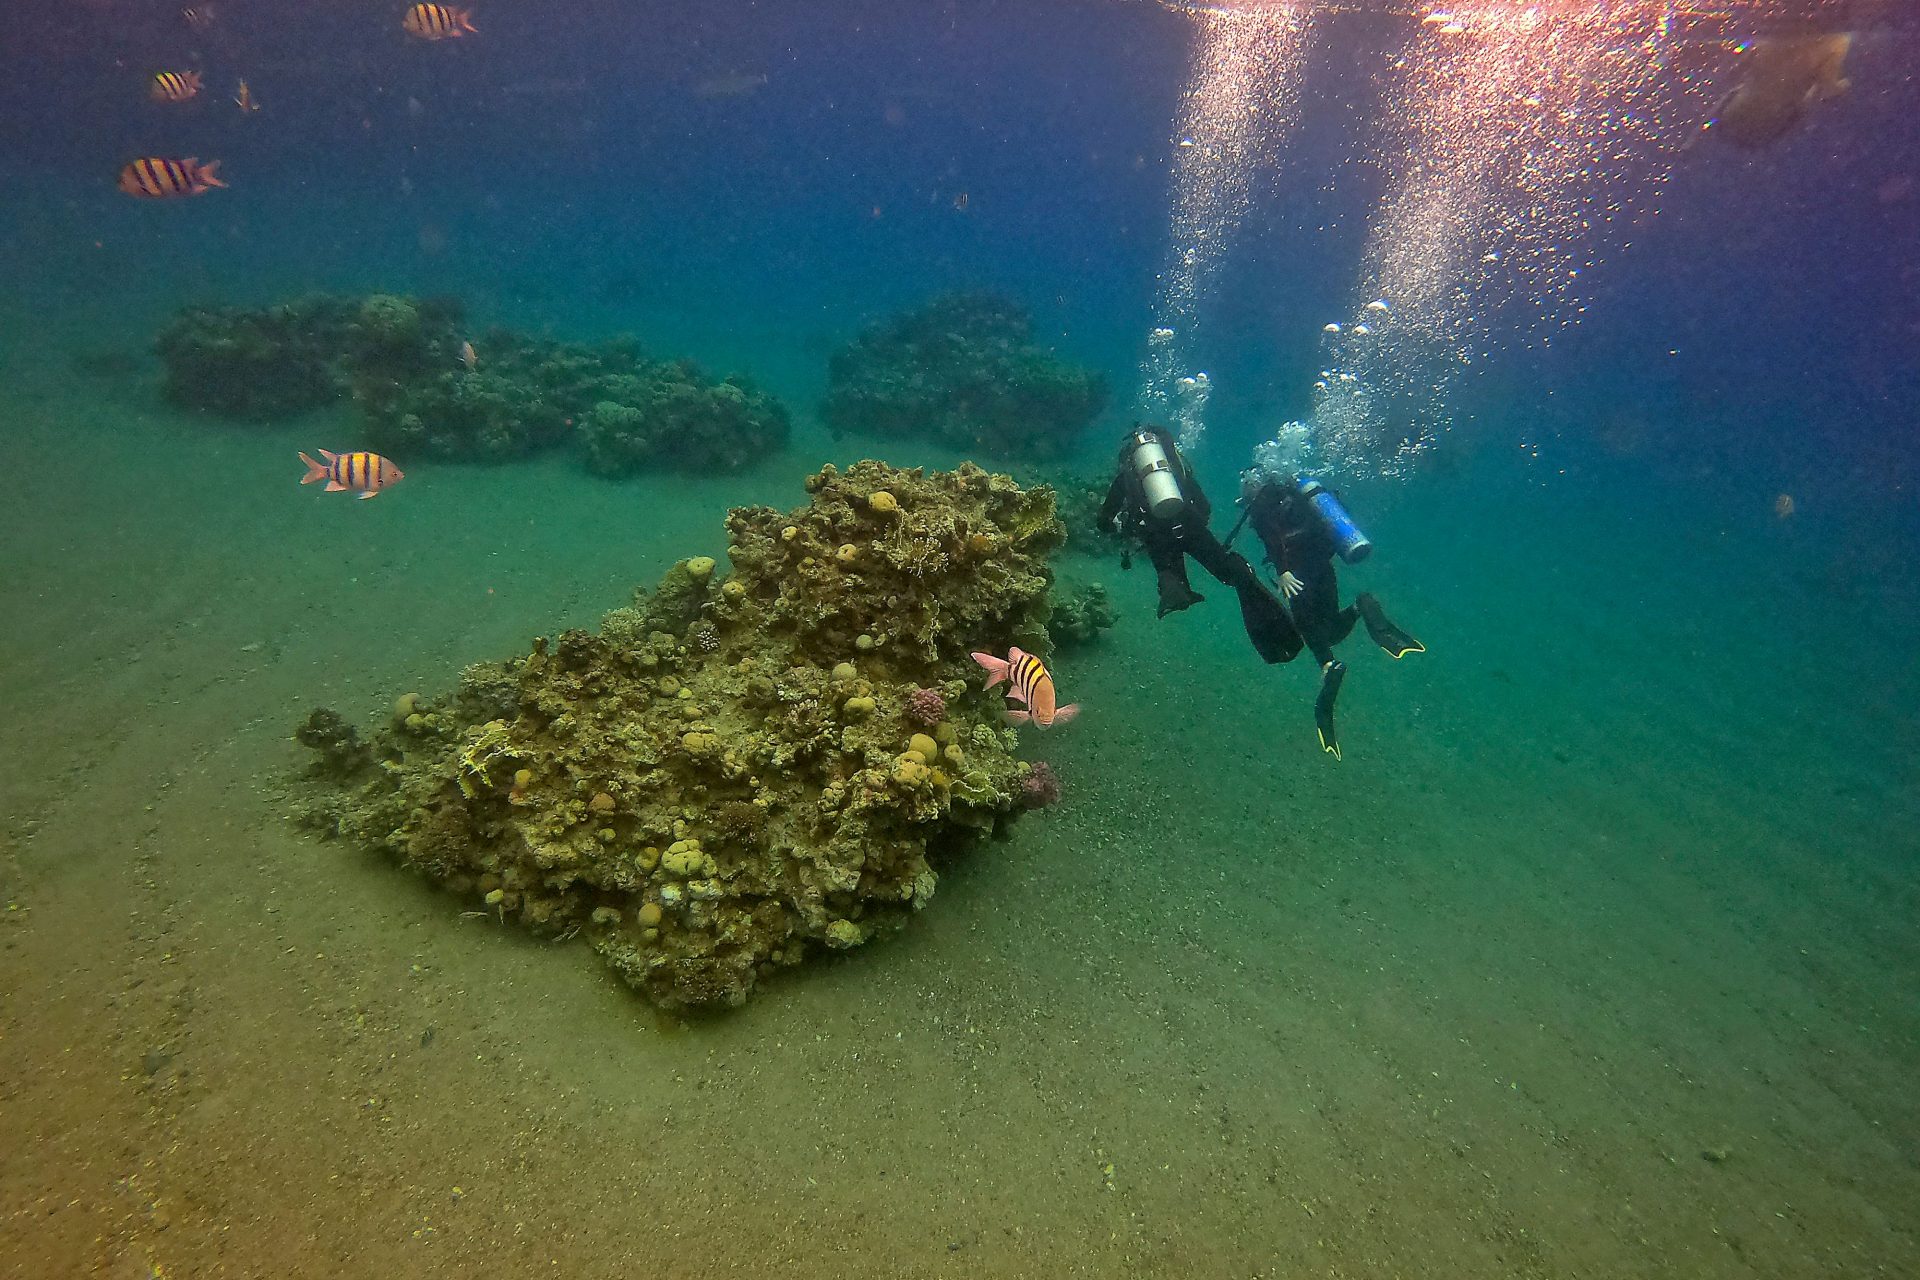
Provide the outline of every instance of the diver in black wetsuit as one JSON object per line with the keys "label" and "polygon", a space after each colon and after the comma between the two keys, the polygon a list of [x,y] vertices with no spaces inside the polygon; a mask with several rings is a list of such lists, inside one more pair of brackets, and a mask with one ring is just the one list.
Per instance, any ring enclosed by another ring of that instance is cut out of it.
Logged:
{"label": "diver in black wetsuit", "polygon": [[1243,557],[1225,547],[1208,529],[1211,506],[1168,431],[1154,426],[1137,426],[1122,443],[1117,472],[1099,515],[1103,526],[1140,540],[1157,572],[1160,618],[1203,600],[1188,581],[1185,560],[1190,555],[1214,578],[1237,591],[1247,635],[1258,653],[1268,663],[1284,663],[1299,653],[1302,640],[1283,606]]}
{"label": "diver in black wetsuit", "polygon": [[1265,548],[1291,612],[1292,623],[1322,669],[1322,684],[1315,706],[1315,720],[1323,750],[1341,758],[1332,713],[1347,667],[1333,655],[1332,646],[1347,638],[1357,621],[1364,621],[1371,639],[1396,660],[1410,652],[1425,652],[1422,643],[1393,624],[1370,593],[1360,593],[1348,607],[1340,607],[1334,556],[1357,564],[1372,548],[1332,493],[1308,478],[1281,479],[1265,472],[1250,472],[1243,479],[1244,522],[1249,523]]}

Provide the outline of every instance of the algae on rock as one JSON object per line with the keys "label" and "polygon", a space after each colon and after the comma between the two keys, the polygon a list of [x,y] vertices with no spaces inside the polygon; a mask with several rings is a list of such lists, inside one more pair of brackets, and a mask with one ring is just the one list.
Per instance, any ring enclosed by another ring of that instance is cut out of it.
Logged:
{"label": "algae on rock", "polygon": [[[969,651],[1044,646],[1050,577],[1046,558],[1062,540],[1049,489],[1028,490],[970,465],[933,475],[865,462],[810,477],[811,503],[794,511],[738,508],[727,517],[729,574],[704,557],[678,562],[654,591],[609,614],[597,632],[568,631],[515,660],[472,667],[453,694],[412,701],[410,714],[372,735],[370,756],[358,756],[338,720],[320,712],[304,738],[322,752],[336,786],[312,815],[331,830],[390,853],[483,908],[552,935],[583,933],[621,977],[665,1007],[741,1004],[761,977],[821,951],[847,949],[900,926],[931,897],[937,878],[928,859],[1015,817],[1022,771],[996,695],[982,690]],[[906,715],[910,693],[942,689],[948,717],[930,731]]]}

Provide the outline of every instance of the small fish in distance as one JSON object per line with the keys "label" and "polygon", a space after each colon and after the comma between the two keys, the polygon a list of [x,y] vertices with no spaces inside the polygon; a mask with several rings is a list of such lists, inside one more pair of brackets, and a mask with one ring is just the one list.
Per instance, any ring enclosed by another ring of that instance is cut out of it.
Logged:
{"label": "small fish in distance", "polygon": [[419,3],[412,6],[403,17],[402,26],[406,33],[416,38],[432,41],[479,33],[472,22],[472,11],[436,3]]}
{"label": "small fish in distance", "polygon": [[118,188],[127,194],[143,198],[164,198],[199,195],[213,188],[227,186],[214,174],[221,161],[212,161],[203,165],[194,157],[175,159],[159,157],[143,157],[124,166],[119,177]]}
{"label": "small fish in distance", "polygon": [[200,73],[194,71],[182,72],[163,71],[155,74],[150,85],[149,96],[156,102],[185,102],[196,96],[203,85]]}

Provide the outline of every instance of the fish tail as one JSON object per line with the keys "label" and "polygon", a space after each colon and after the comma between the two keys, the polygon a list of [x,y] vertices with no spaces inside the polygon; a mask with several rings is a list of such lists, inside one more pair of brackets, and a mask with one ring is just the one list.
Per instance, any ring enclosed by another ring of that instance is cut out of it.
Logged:
{"label": "fish tail", "polygon": [[328,478],[330,469],[330,463],[317,462],[303,451],[298,456],[308,469],[306,474],[299,482],[304,485]]}
{"label": "fish tail", "polygon": [[1009,676],[1010,665],[1007,661],[982,652],[973,652],[970,656],[990,675],[984,687],[990,690]]}
{"label": "fish tail", "polygon": [[471,11],[466,9],[456,9],[454,12],[461,29],[468,33],[478,34],[478,29],[473,24]]}
{"label": "fish tail", "polygon": [[[224,188],[228,185],[216,176],[216,172],[222,161],[216,160],[198,167],[195,171],[198,181],[209,187],[217,187]],[[189,160],[188,165],[193,166],[196,162]]]}

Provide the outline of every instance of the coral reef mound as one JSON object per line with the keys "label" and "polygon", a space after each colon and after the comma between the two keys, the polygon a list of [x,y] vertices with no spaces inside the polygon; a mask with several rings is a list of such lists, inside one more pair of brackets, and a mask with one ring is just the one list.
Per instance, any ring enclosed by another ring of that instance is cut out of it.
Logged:
{"label": "coral reef mound", "polygon": [[268,419],[297,414],[348,396],[362,413],[362,433],[354,443],[408,460],[419,458],[500,462],[558,447],[574,447],[596,473],[619,474],[645,468],[714,472],[742,470],[785,445],[791,424],[785,408],[742,376],[713,381],[691,362],[651,360],[629,339],[587,344],[553,342],[496,328],[470,341],[458,301],[376,294],[357,299],[316,296],[265,309],[198,308],[181,311],[155,341],[165,370],[163,393],[181,407],[229,417]]}
{"label": "coral reef mound", "polygon": [[[972,466],[933,475],[863,461],[842,474],[830,466],[808,480],[811,503],[793,511],[739,508],[728,516],[730,574],[705,557],[679,561],[654,589],[606,616],[599,628],[535,641],[527,657],[469,668],[455,692],[436,698],[402,695],[389,722],[363,744],[336,714],[319,709],[297,736],[320,754],[313,773],[329,785],[305,819],[401,859],[488,913],[552,936],[583,934],[621,977],[665,1008],[740,1005],[763,976],[825,951],[850,949],[901,925],[932,896],[937,877],[928,860],[995,829],[1032,804],[1031,766],[1014,759],[1015,735],[998,721],[999,699],[971,680],[970,650],[1044,646],[1050,579],[1046,558],[1063,538],[1047,488],[1028,490]],[[932,725],[911,716],[927,689],[939,690],[945,717]]]}
{"label": "coral reef mound", "polygon": [[880,436],[929,436],[957,449],[1002,457],[1055,458],[1069,452],[1076,437],[1105,406],[1109,391],[1099,373],[1066,364],[1033,343],[1030,317],[1019,304],[991,292],[955,293],[869,328],[830,358],[829,385],[821,407],[822,418],[835,433],[851,432]]}

